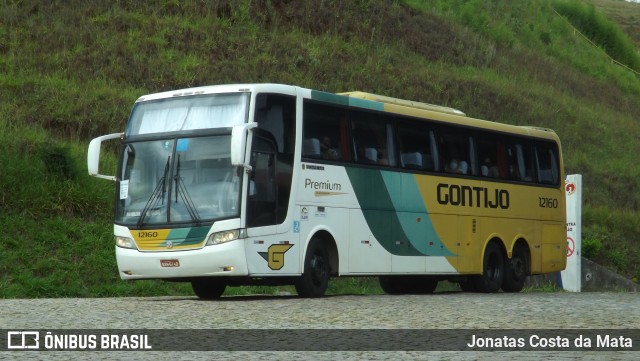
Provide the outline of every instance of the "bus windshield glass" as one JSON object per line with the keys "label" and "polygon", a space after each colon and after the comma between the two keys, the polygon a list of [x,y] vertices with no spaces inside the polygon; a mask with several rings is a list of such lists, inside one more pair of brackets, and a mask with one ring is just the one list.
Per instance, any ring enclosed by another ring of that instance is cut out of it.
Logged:
{"label": "bus windshield glass", "polygon": [[246,122],[248,111],[249,93],[230,93],[228,94],[211,94],[179,97],[143,102],[139,102],[134,108],[131,115],[125,137],[136,135],[203,129],[230,127]]}
{"label": "bus windshield glass", "polygon": [[125,143],[122,152],[116,207],[116,222],[123,225],[134,225],[138,226],[182,224],[197,225],[239,216],[240,181],[238,168],[231,165],[230,158],[230,135],[215,135],[186,138],[168,138]]}

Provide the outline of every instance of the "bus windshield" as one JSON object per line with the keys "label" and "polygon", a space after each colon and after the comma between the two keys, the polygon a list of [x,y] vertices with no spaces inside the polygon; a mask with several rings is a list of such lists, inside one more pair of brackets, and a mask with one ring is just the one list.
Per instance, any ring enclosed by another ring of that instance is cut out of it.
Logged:
{"label": "bus windshield", "polygon": [[185,138],[168,138],[125,143],[122,150],[118,196],[116,204],[116,222],[123,225],[134,225],[138,226],[183,224],[199,225],[217,220],[239,216],[240,183],[239,170],[230,163],[230,135],[216,135]]}

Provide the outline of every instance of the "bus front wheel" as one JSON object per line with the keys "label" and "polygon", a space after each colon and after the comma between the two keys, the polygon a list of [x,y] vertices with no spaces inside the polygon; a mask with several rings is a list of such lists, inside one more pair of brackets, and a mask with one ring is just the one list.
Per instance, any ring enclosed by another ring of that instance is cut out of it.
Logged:
{"label": "bus front wheel", "polygon": [[203,279],[201,280],[196,280],[191,282],[192,288],[194,292],[199,298],[204,299],[216,299],[221,297],[225,290],[226,285],[218,280],[212,279]]}
{"label": "bus front wheel", "polygon": [[310,241],[304,261],[304,265],[303,274],[295,281],[295,288],[299,296],[311,298],[316,297],[322,297],[327,289],[330,276],[329,261],[328,251],[323,245],[320,239],[315,238]]}

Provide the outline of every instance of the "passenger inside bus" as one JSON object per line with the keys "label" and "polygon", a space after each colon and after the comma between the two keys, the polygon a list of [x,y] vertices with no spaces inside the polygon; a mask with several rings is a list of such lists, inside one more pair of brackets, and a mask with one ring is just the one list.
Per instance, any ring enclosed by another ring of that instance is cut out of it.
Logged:
{"label": "passenger inside bus", "polygon": [[363,161],[366,163],[376,163],[378,158],[377,153],[377,149],[372,147],[366,147],[363,152],[364,156]]}
{"label": "passenger inside bus", "polygon": [[334,160],[341,159],[341,154],[339,148],[337,147],[329,136],[324,136],[320,145],[322,153],[322,158],[325,159]]}
{"label": "passenger inside bus", "polygon": [[494,165],[494,163],[490,157],[485,157],[485,158],[481,167],[481,172],[482,176],[495,178],[499,176],[498,168]]}
{"label": "passenger inside bus", "polygon": [[387,149],[384,147],[380,147],[377,151],[377,164],[384,165],[389,165],[389,159],[387,153]]}
{"label": "passenger inside bus", "polygon": [[466,174],[468,173],[468,169],[469,167],[467,162],[463,160],[459,160],[457,156],[455,156],[451,158],[451,159],[447,164],[446,171],[452,173],[462,174]]}

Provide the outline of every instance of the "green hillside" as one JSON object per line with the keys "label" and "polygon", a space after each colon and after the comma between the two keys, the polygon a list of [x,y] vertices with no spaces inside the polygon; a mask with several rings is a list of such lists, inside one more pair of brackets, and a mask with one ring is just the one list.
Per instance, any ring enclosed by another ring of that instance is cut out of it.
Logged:
{"label": "green hillside", "polygon": [[[588,10],[600,15],[593,45],[574,31],[585,3],[565,0],[509,0],[303,1],[297,0],[181,1],[165,0],[139,2],[70,0],[66,1],[4,1],[0,15],[0,297],[33,297],[177,294],[189,289],[177,284],[147,281],[128,284],[118,279],[112,242],[114,183],[88,177],[86,170],[86,148],[92,137],[122,131],[133,102],[141,95],[164,90],[219,83],[272,82],[298,85],[331,92],[358,90],[459,108],[470,116],[513,124],[554,128],[562,139],[567,173],[582,173],[585,181],[583,225],[584,255],[631,278],[640,279],[640,167],[637,160],[640,149],[640,75],[610,61],[612,56],[637,71],[638,46],[624,58],[605,44],[632,43],[609,14],[606,0]],[[640,5],[624,10],[638,22]],[[105,166],[115,169],[115,149]]]}

